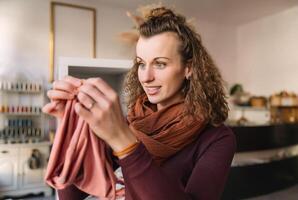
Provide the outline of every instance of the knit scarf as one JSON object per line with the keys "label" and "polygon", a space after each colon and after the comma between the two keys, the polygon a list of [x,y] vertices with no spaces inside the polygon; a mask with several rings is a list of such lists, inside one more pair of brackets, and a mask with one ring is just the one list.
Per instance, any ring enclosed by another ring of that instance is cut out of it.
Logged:
{"label": "knit scarf", "polygon": [[156,111],[156,106],[150,103],[146,95],[143,95],[138,98],[135,105],[128,113],[127,118],[130,128],[138,139],[143,143],[155,161],[160,164],[168,158],[176,153],[195,140],[205,126],[206,124],[205,120],[199,117],[196,118],[186,113],[186,106],[183,100]]}

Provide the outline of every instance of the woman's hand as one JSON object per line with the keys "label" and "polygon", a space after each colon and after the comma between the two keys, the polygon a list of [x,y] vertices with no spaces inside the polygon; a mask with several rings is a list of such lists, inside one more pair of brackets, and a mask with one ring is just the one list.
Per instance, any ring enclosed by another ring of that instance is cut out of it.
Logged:
{"label": "woman's hand", "polygon": [[75,95],[77,92],[77,88],[82,84],[80,79],[74,78],[76,77],[66,76],[64,79],[55,81],[53,83],[53,89],[48,91],[47,94],[51,102],[45,105],[42,109],[43,112],[53,116],[61,120],[65,111],[65,105],[67,100],[73,99]]}
{"label": "woman's hand", "polygon": [[116,92],[105,82],[99,78],[91,78],[84,81],[82,86],[79,87],[79,92],[77,96],[79,101],[75,106],[76,113],[86,121],[97,136],[102,139],[111,146],[114,151],[118,151],[123,149],[137,140],[134,135],[133,135],[125,121],[121,108],[119,98]]}

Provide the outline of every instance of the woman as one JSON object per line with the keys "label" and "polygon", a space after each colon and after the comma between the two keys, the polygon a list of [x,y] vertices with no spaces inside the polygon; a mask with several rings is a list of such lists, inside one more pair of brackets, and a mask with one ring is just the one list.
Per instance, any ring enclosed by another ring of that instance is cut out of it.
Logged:
{"label": "woman", "polygon": [[[151,9],[151,11],[139,28],[140,37],[137,43],[135,63],[126,78],[125,88],[128,98],[128,106],[129,110],[126,121],[120,107],[118,95],[109,85],[99,78],[92,78],[82,81],[71,76],[53,83],[53,89],[47,93],[52,102],[43,107],[43,111],[58,118],[63,116],[66,100],[71,99],[76,95],[79,101],[75,106],[76,113],[87,122],[95,134],[107,143],[115,153],[117,162],[121,166],[125,183],[126,200],[149,200],[220,199],[229,172],[230,166],[236,147],[235,137],[231,130],[223,124],[228,114],[228,109],[220,74],[201,42],[200,37],[186,21],[184,17],[175,13],[171,10],[163,7]],[[87,195],[71,186],[58,192],[60,200],[67,199],[82,199]]]}

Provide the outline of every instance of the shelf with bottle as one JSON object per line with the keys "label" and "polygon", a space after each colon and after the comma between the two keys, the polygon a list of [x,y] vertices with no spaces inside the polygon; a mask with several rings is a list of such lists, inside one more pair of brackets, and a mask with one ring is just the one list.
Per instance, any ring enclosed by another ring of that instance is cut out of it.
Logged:
{"label": "shelf with bottle", "polygon": [[42,132],[41,128],[31,127],[4,127],[4,129],[0,130],[0,144],[17,143],[28,143],[39,142],[43,140],[42,136]]}
{"label": "shelf with bottle", "polygon": [[245,106],[233,105],[231,109],[240,110],[255,111],[267,111],[271,108],[267,107],[261,107]]}
{"label": "shelf with bottle", "polygon": [[270,108],[281,109],[290,109],[288,108],[298,109],[298,105],[274,105],[270,106]]}
{"label": "shelf with bottle", "polygon": [[42,80],[33,80],[28,77],[24,76],[20,76],[13,78],[3,77],[0,81],[0,143],[4,144],[17,143],[27,143],[40,142],[45,140],[44,132],[45,133],[44,127],[45,120],[41,110],[44,100],[44,88]]}
{"label": "shelf with bottle", "polygon": [[18,118],[16,119],[4,119],[4,127],[32,127],[33,125],[33,120],[28,118]]}
{"label": "shelf with bottle", "polygon": [[14,116],[37,116],[41,115],[41,107],[37,106],[23,105],[0,105],[0,114],[4,114]]}
{"label": "shelf with bottle", "polygon": [[0,81],[0,91],[3,92],[10,92],[25,93],[29,93],[31,94],[38,93],[42,92],[43,88],[42,89],[42,84],[38,82],[34,82],[18,81],[2,81],[4,80]]}
{"label": "shelf with bottle", "polygon": [[296,105],[280,105],[278,106],[273,106],[270,108],[271,116],[271,121],[275,123],[282,123],[297,124],[298,122],[298,106]]}

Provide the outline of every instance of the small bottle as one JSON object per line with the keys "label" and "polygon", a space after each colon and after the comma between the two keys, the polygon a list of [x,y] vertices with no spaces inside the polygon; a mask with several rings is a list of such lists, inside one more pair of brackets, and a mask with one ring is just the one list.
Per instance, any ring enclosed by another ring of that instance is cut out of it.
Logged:
{"label": "small bottle", "polygon": [[33,87],[32,83],[29,83],[29,91],[32,92],[33,88]]}
{"label": "small bottle", "polygon": [[8,113],[9,111],[9,107],[10,106],[6,105],[4,107],[4,113]]}
{"label": "small bottle", "polygon": [[7,137],[10,138],[11,136],[11,129],[9,128],[6,129]]}
{"label": "small bottle", "polygon": [[2,130],[0,130],[0,144],[4,144],[5,143],[4,140],[4,135]]}
{"label": "small bottle", "polygon": [[21,143],[21,137],[19,129],[16,129],[16,141],[17,143]]}
{"label": "small bottle", "polygon": [[15,83],[13,82],[11,82],[11,86],[10,90],[14,91],[15,89]]}
{"label": "small bottle", "polygon": [[3,81],[3,90],[7,90],[8,88],[8,82],[7,81]]}
{"label": "small bottle", "polygon": [[32,134],[30,134],[34,137],[36,137],[36,128],[32,128],[31,130]]}
{"label": "small bottle", "polygon": [[22,127],[23,123],[23,119],[19,119],[18,122],[18,127]]}
{"label": "small bottle", "polygon": [[27,130],[27,134],[30,138],[32,136],[32,132],[31,128],[28,128]]}
{"label": "small bottle", "polygon": [[7,90],[11,90],[12,86],[11,82],[9,81],[7,81]]}
{"label": "small bottle", "polygon": [[15,84],[15,90],[18,91],[19,91],[19,83],[17,81]]}
{"label": "small bottle", "polygon": [[33,84],[34,86],[34,92],[37,92],[38,90],[38,83]]}
{"label": "small bottle", "polygon": [[6,119],[4,122],[4,127],[8,127],[11,126],[11,120],[10,119]]}
{"label": "small bottle", "polygon": [[41,129],[37,128],[36,131],[36,133],[37,137],[41,138]]}
{"label": "small bottle", "polygon": [[23,91],[23,82],[20,82],[20,83],[19,87],[20,86],[19,90],[22,91]]}
{"label": "small bottle", "polygon": [[33,125],[32,120],[27,119],[29,120],[27,120],[28,124],[27,122],[28,126],[28,127],[32,127]]}
{"label": "small bottle", "polygon": [[25,128],[22,128],[21,130],[21,134],[25,136],[23,137],[26,137],[26,133]]}
{"label": "small bottle", "polygon": [[26,82],[22,83],[24,84],[23,91],[26,92],[28,91],[28,83]]}
{"label": "small bottle", "polygon": [[10,128],[10,136],[12,139],[15,135],[15,129],[14,128]]}

